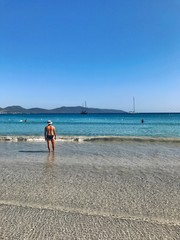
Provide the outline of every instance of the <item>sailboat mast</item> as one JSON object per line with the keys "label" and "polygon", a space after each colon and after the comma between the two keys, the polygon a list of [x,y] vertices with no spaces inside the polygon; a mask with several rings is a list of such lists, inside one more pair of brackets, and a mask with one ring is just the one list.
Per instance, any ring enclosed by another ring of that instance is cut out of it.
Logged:
{"label": "sailboat mast", "polygon": [[135,97],[133,97],[133,111],[135,114]]}

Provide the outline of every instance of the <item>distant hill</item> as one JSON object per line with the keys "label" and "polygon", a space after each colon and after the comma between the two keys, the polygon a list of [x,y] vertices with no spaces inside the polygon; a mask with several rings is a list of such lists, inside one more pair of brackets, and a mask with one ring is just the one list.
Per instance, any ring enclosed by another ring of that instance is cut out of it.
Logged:
{"label": "distant hill", "polygon": [[[49,113],[73,113],[80,114],[82,110],[82,108],[81,106],[69,107],[65,107],[65,106],[53,109],[47,110],[49,109],[38,108],[34,108],[26,109],[20,106],[9,106],[5,108],[0,108],[0,114],[32,114]],[[96,113],[126,113],[125,111],[112,109],[108,109],[90,108],[86,108],[86,110],[89,114]]]}
{"label": "distant hill", "polygon": [[9,106],[5,108],[3,110],[3,107],[0,111],[6,113],[12,113],[10,112],[15,113],[15,112],[22,113],[26,113],[27,110],[26,109],[21,107],[22,106]]}

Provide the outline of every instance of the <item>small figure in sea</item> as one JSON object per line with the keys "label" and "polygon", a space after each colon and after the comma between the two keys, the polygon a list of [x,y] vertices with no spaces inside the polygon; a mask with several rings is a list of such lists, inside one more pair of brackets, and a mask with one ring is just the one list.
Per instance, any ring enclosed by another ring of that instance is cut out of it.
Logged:
{"label": "small figure in sea", "polygon": [[52,148],[54,153],[55,147],[55,141],[54,141],[56,138],[56,130],[54,126],[52,124],[51,120],[48,120],[47,123],[48,124],[44,129],[44,135],[46,142],[47,140],[47,146],[50,153],[50,143],[51,141]]}
{"label": "small figure in sea", "polygon": [[27,122],[27,119],[23,120],[20,120],[20,122]]}
{"label": "small figure in sea", "polygon": [[142,119],[141,121],[142,125],[144,123],[144,119]]}

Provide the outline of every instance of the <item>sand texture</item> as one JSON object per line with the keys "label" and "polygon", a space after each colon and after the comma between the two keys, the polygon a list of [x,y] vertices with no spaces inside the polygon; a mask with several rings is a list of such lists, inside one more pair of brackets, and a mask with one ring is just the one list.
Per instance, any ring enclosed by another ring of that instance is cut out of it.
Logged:
{"label": "sand texture", "polygon": [[56,154],[48,153],[43,143],[0,143],[0,166],[1,170],[0,177],[0,239],[16,240],[35,239],[39,240],[56,239],[78,240],[82,239],[103,240],[117,239],[130,240],[176,240],[180,239],[180,149],[178,144],[148,143],[101,143],[57,143]]}

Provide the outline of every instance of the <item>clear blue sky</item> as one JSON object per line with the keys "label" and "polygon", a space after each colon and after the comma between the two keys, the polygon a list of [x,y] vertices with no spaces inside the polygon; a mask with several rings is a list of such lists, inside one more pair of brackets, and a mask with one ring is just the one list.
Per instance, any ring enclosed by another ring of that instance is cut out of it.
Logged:
{"label": "clear blue sky", "polygon": [[40,107],[49,109],[64,106],[79,106],[86,100],[88,107],[110,108],[128,111],[132,110],[132,100],[134,95],[136,102],[136,111],[141,112],[180,112],[180,0],[51,0],[0,0],[0,107],[15,105],[20,105],[25,108]]}

